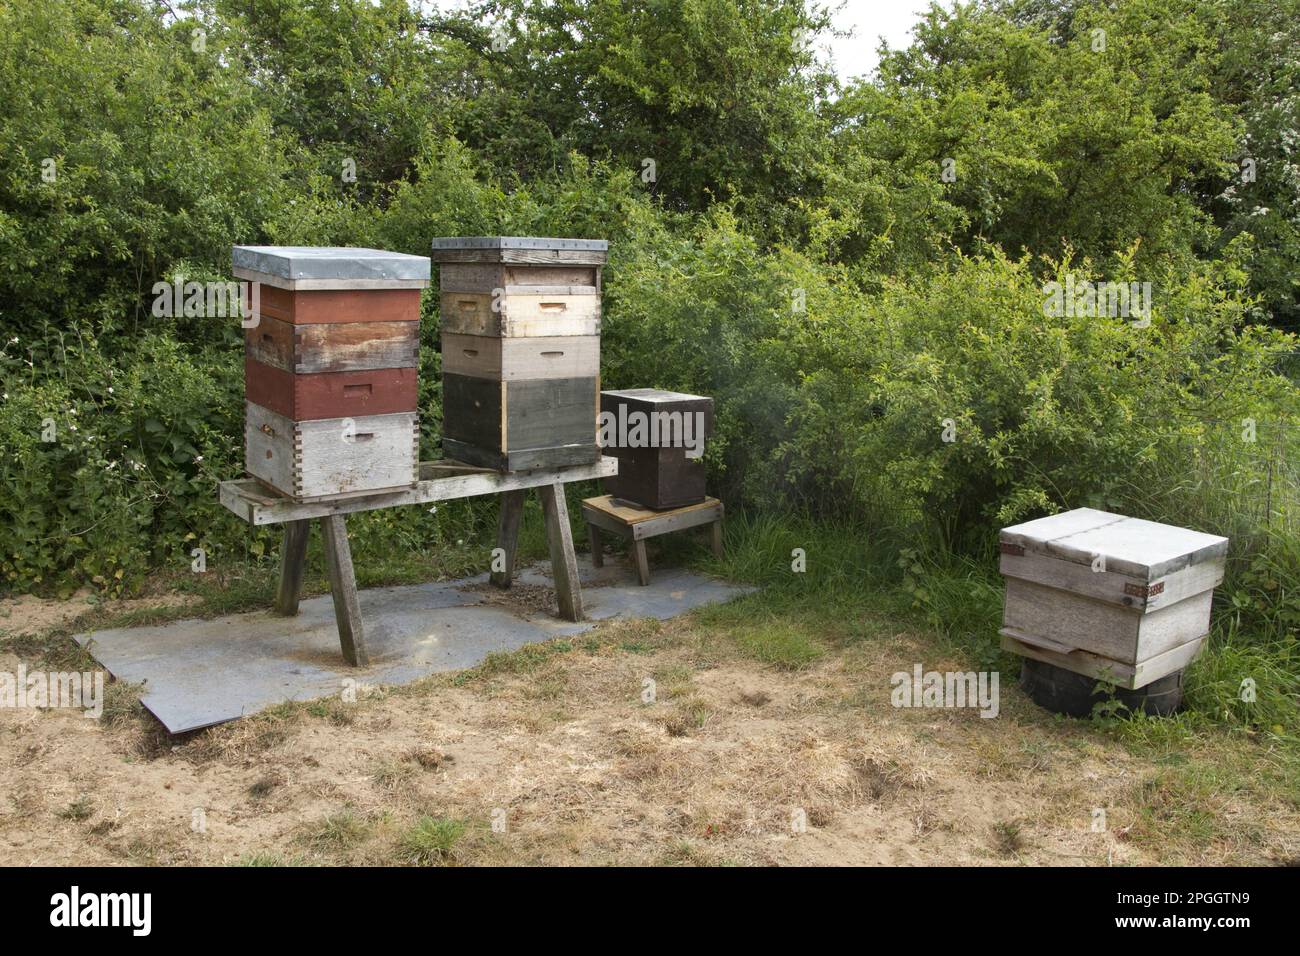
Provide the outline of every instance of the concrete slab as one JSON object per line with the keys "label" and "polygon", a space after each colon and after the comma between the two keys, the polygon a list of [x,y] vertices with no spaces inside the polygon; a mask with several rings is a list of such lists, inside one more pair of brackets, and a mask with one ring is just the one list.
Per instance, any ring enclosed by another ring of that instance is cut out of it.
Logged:
{"label": "concrete slab", "polygon": [[[402,685],[434,673],[473,667],[493,652],[516,650],[524,644],[578,634],[612,617],[667,619],[704,604],[717,603],[753,590],[677,569],[655,570],[649,587],[639,587],[630,572],[611,563],[597,570],[585,564],[579,569],[589,621],[573,624],[539,611],[518,610],[501,602],[500,592],[483,590],[487,575],[455,581],[360,591],[360,600],[371,663],[367,668],[350,668],[341,657],[330,595],[302,600],[298,617],[288,618],[262,611],[153,626],[110,629],[75,636],[116,679],[145,685],[140,701],[174,734],[239,718],[286,700],[306,700],[339,694],[348,680],[371,685]],[[520,572],[517,584],[553,587],[547,563]]]}

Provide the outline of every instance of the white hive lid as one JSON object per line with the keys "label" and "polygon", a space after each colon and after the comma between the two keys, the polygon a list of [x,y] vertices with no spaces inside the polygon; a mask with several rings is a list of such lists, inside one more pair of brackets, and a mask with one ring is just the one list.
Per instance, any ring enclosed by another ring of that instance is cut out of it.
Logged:
{"label": "white hive lid", "polygon": [[1219,559],[1226,555],[1229,539],[1188,529],[1088,508],[1081,508],[1005,528],[999,533],[1002,546],[1021,547],[1027,553],[1034,553],[1076,563],[1090,564],[1099,556],[1104,558],[1107,569],[1151,581],[1204,561]]}

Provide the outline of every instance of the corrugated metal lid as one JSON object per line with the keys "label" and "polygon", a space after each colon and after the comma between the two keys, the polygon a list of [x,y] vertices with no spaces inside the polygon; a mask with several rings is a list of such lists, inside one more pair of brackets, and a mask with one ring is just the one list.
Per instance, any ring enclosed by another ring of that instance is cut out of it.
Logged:
{"label": "corrugated metal lid", "polygon": [[606,252],[608,248],[608,240],[540,237],[450,237],[436,238],[432,240],[432,250],[497,249],[518,249],[556,251],[587,251]]}
{"label": "corrugated metal lid", "polygon": [[999,535],[1001,544],[1020,547],[1027,553],[1041,554],[1075,563],[1090,564],[1099,556],[1104,557],[1108,569],[1150,580],[1154,580],[1188,566],[1226,555],[1229,539],[1188,529],[1087,508],[1081,508],[1004,528]]}
{"label": "corrugated metal lid", "polygon": [[649,403],[665,403],[689,401],[712,401],[709,397],[676,392],[653,388],[638,388],[623,390],[610,390],[602,391],[600,395],[618,398],[631,399]]}
{"label": "corrugated metal lid", "polygon": [[571,265],[603,265],[607,260],[608,240],[540,237],[497,237],[461,237],[435,238],[431,244],[433,260],[441,262],[453,262],[512,263],[526,265],[566,264]]}
{"label": "corrugated metal lid", "polygon": [[232,264],[235,269],[255,272],[288,280],[312,280],[429,281],[431,273],[431,260],[427,257],[375,249],[347,247],[232,246]]}

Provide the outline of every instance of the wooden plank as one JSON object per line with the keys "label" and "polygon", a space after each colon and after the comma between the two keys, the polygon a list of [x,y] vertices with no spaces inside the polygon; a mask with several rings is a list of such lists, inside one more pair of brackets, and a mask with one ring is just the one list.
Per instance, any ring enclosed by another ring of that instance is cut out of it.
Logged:
{"label": "wooden plank", "polygon": [[511,586],[516,563],[517,545],[526,489],[504,491],[500,497],[500,506],[497,541],[497,547],[504,551],[504,570],[500,571],[493,570],[490,574],[490,582],[499,587],[507,588]]}
{"label": "wooden plank", "polygon": [[587,527],[593,567],[600,568],[604,566],[603,555],[603,544],[601,538],[601,533],[599,527],[595,524],[588,522]]}
{"label": "wooden plank", "polygon": [[616,517],[629,526],[641,522],[669,516],[703,513],[709,516],[701,521],[712,520],[713,513],[722,506],[717,498],[706,498],[704,501],[665,510],[652,509],[638,503],[626,500],[612,493],[583,500],[583,504]]}
{"label": "wooden plank", "polygon": [[724,557],[723,517],[720,511],[718,519],[711,526],[711,546],[714,557],[720,560]]}
{"label": "wooden plank", "polygon": [[448,456],[468,461],[496,471],[508,473],[532,471],[590,464],[600,459],[600,449],[594,442],[563,446],[502,452],[444,438],[443,449]]}
{"label": "wooden plank", "polygon": [[369,663],[354,571],[344,517],[340,515],[329,515],[320,519],[325,546],[325,554],[341,647],[345,660],[354,666],[366,667]]}
{"label": "wooden plank", "polygon": [[298,612],[306,561],[306,555],[310,530],[310,521],[301,520],[285,523],[281,554],[280,575],[275,608],[277,613],[287,616],[295,616]]}
{"label": "wooden plank", "polygon": [[414,368],[371,368],[348,372],[319,372],[313,375],[297,375],[284,369],[264,364],[246,355],[244,359],[244,395],[247,400],[296,422],[311,421],[324,418],[352,418],[363,415],[388,415],[398,412],[414,412],[419,405],[419,371]]}
{"label": "wooden plank", "polygon": [[570,621],[580,621],[584,619],[584,610],[571,529],[569,522],[563,484],[557,483],[539,486],[546,525],[553,577],[555,584],[560,616]]}
{"label": "wooden plank", "polygon": [[[288,497],[268,498],[258,481],[246,479],[221,482],[219,499],[224,506],[241,519],[258,526],[322,517],[333,514],[347,514],[403,505],[413,505],[482,495],[561,482],[596,480],[617,472],[618,462],[609,456],[590,463],[526,472],[503,473],[478,469],[466,469],[458,463],[425,463],[420,466],[422,478],[413,488],[367,494],[330,501],[298,502]],[[445,467],[466,472],[443,475],[433,473]]]}
{"label": "wooden plank", "polygon": [[585,465],[601,459],[600,449],[593,440],[587,443],[508,451],[506,455],[505,471],[525,471]]}
{"label": "wooden plank", "polygon": [[342,372],[374,369],[419,367],[419,320],[298,325],[294,327],[296,334],[295,363],[292,369],[295,373]]}
{"label": "wooden plank", "polygon": [[712,497],[703,503],[667,512],[656,512],[641,508],[610,496],[584,500],[582,507],[585,520],[634,540],[645,540],[663,534],[708,524],[720,525],[724,513],[722,503]]}
{"label": "wooden plank", "polygon": [[597,445],[597,427],[595,404],[599,391],[598,379],[594,377],[579,377],[514,381],[506,382],[506,437],[505,450],[512,452],[530,449],[572,445]]}
{"label": "wooden plank", "polygon": [[295,362],[294,324],[263,314],[256,326],[245,329],[245,358],[250,358],[271,367],[293,371]]}
{"label": "wooden plank", "polygon": [[446,373],[509,381],[595,377],[599,375],[600,341],[598,336],[547,336],[516,338],[442,333],[442,369]]}
{"label": "wooden plank", "polygon": [[643,586],[648,586],[650,582],[650,575],[646,541],[639,539],[634,539],[631,548],[639,584]]}
{"label": "wooden plank", "polygon": [[618,517],[596,509],[589,509],[585,501],[582,509],[584,518],[588,523],[624,538],[632,539],[631,526],[622,521]]}

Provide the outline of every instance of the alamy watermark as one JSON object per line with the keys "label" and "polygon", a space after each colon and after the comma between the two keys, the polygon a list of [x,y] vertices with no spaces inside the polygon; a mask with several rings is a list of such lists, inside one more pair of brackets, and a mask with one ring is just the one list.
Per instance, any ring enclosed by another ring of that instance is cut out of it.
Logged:
{"label": "alamy watermark", "polygon": [[922,664],[916,663],[911,673],[897,672],[891,676],[891,704],[896,707],[919,708],[979,708],[981,718],[996,718],[1000,708],[1000,672],[950,672],[924,671]]}
{"label": "alamy watermark", "polygon": [[1152,303],[1152,282],[1132,282],[1128,283],[1079,281],[1071,274],[1067,274],[1064,282],[1052,281],[1045,283],[1041,290],[1044,296],[1043,313],[1051,317],[1101,317],[1133,319],[1136,326],[1144,327],[1150,324]]}
{"label": "alamy watermark", "polygon": [[150,289],[154,297],[151,309],[152,315],[159,318],[168,317],[240,318],[244,328],[256,328],[260,322],[260,283],[247,281],[185,281],[182,277],[170,282],[159,281]]}
{"label": "alamy watermark", "polygon": [[0,672],[0,707],[41,709],[64,708],[83,709],[86,717],[97,719],[103,714],[104,694],[104,672],[28,672],[25,665],[20,663],[16,674],[9,672]]}
{"label": "alamy watermark", "polygon": [[686,458],[699,458],[703,453],[707,420],[703,412],[660,411],[650,412],[630,408],[625,404],[620,404],[618,412],[602,411],[599,416],[598,442],[602,448],[686,448]]}

